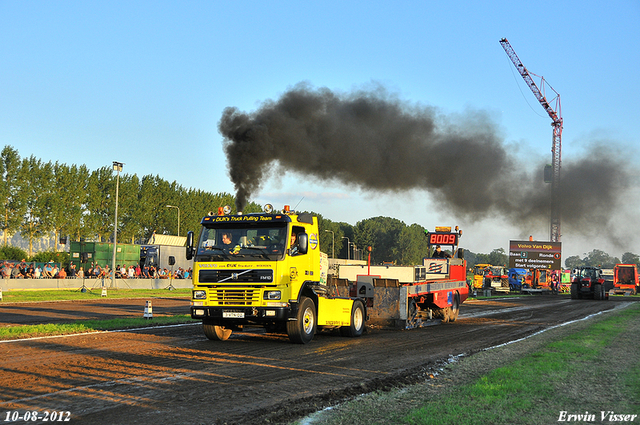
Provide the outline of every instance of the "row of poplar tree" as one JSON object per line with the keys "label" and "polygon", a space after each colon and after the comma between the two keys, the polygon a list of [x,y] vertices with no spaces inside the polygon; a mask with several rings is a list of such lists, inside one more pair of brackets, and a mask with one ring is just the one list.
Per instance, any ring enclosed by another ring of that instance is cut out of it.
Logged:
{"label": "row of poplar tree", "polygon": [[[63,236],[73,241],[112,241],[115,218],[116,173],[110,165],[91,171],[84,165],[71,165],[43,161],[33,156],[21,158],[17,150],[11,146],[5,146],[0,154],[0,227],[4,235],[3,245],[7,245],[7,237],[18,233],[30,242],[30,255],[33,241],[53,234],[56,239]],[[159,234],[177,234],[178,221],[176,209],[166,207],[171,204],[180,208],[181,229],[198,229],[202,217],[219,206],[234,204],[234,197],[226,193],[211,193],[192,188],[187,189],[175,182],[169,182],[156,175],[139,176],[124,173],[119,175],[118,190],[118,241],[124,243],[145,243],[154,231]],[[247,208],[248,213],[260,208],[253,202]]]}

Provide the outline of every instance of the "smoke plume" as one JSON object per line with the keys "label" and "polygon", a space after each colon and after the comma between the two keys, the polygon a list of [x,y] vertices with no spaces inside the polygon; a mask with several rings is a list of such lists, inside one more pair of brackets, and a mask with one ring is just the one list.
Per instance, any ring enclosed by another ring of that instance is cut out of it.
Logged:
{"label": "smoke plume", "polygon": [[[390,192],[419,189],[429,192],[440,204],[459,216],[476,221],[491,216],[503,217],[513,224],[549,223],[550,185],[543,182],[544,161],[524,162],[513,155],[513,149],[502,140],[496,125],[484,112],[474,111],[458,116],[445,116],[432,107],[409,104],[381,87],[344,93],[335,93],[326,88],[317,88],[301,83],[288,90],[277,101],[267,100],[255,112],[247,113],[232,107],[225,108],[218,128],[225,139],[224,146],[231,179],[236,189],[237,207],[240,212],[251,196],[258,191],[269,172],[276,166],[324,181],[352,185],[364,190]],[[628,162],[600,146],[594,146],[581,158],[563,160],[561,186],[563,205],[562,224],[580,228],[606,225],[615,198],[630,184]]]}

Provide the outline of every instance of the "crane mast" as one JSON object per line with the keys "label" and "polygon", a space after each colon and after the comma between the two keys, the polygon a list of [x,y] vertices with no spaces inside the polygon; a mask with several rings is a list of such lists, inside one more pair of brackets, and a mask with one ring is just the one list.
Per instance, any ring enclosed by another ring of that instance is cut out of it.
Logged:
{"label": "crane mast", "polygon": [[555,101],[555,108],[553,108],[547,100],[544,93],[545,85],[545,79],[541,77],[542,92],[533,80],[532,75],[537,76],[529,72],[520,60],[512,47],[506,38],[502,38],[500,43],[520,74],[535,96],[552,120],[553,133],[552,148],[552,170],[551,193],[550,236],[550,242],[559,242],[561,234],[560,231],[561,213],[560,202],[560,179],[561,157],[561,138],[563,126],[563,120],[561,116],[561,111],[560,96],[550,85],[546,84],[556,95],[551,101]]}

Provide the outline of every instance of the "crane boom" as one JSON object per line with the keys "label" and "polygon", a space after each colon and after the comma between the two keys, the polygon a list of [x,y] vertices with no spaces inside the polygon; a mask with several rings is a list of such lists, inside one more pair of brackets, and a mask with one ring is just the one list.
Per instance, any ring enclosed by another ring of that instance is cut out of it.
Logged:
{"label": "crane boom", "polygon": [[561,155],[561,138],[563,126],[563,120],[561,114],[560,96],[550,85],[546,84],[555,94],[555,109],[551,107],[544,94],[545,82],[544,78],[540,77],[543,91],[537,86],[529,72],[520,60],[507,39],[504,38],[499,41],[507,55],[511,60],[520,74],[535,96],[552,120],[553,131],[552,156],[551,220],[550,231],[550,241],[555,242],[560,242],[560,230],[561,212],[560,203],[560,177]]}

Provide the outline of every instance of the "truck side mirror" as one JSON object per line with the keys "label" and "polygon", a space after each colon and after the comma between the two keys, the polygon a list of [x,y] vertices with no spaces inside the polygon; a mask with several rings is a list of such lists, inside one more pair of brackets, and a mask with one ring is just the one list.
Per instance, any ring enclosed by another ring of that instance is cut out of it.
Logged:
{"label": "truck side mirror", "polygon": [[194,256],[194,245],[193,247],[194,239],[194,235],[193,231],[189,231],[187,234],[186,249],[186,258],[187,260],[191,260]]}
{"label": "truck side mirror", "polygon": [[298,236],[298,252],[301,254],[306,254],[308,251],[308,237],[307,233],[299,233]]}

